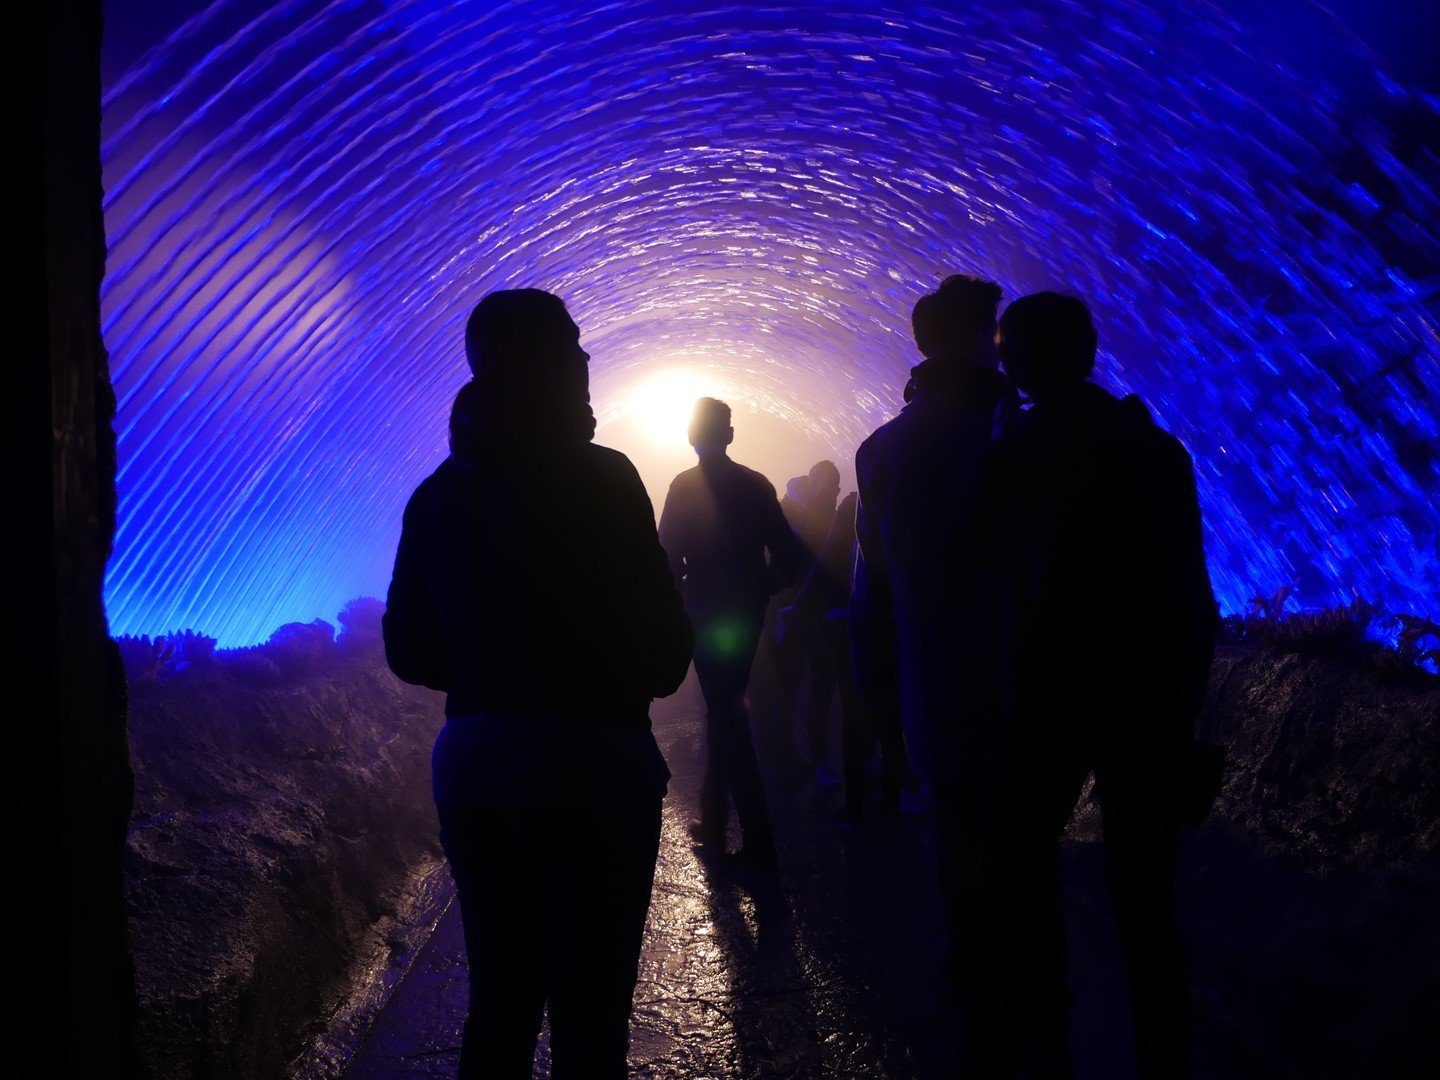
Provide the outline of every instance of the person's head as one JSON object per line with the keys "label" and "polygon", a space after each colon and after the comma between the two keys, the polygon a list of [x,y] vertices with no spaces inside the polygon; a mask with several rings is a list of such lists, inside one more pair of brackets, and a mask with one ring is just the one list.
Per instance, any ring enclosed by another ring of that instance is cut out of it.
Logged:
{"label": "person's head", "polygon": [[1006,373],[1019,389],[1038,400],[1081,384],[1093,373],[1097,344],[1097,336],[1087,304],[1077,297],[1046,291],[1022,297],[1008,306],[999,322],[997,337],[998,351]]}
{"label": "person's head", "polygon": [[808,474],[808,494],[810,502],[814,505],[833,509],[838,498],[840,489],[840,474],[838,468],[833,461],[823,460],[813,465]]}
{"label": "person's head", "polygon": [[579,344],[579,330],[559,298],[539,289],[500,290],[487,295],[473,308],[464,332],[467,356],[474,378],[457,397],[451,420],[452,451],[460,458],[477,456],[482,446],[498,448],[591,439],[595,426],[588,393],[588,355]]}
{"label": "person's head", "polygon": [[912,328],[916,344],[923,357],[965,360],[994,367],[993,341],[1001,289],[997,283],[966,275],[952,275],[944,280],[937,290],[920,298],[912,310]]}
{"label": "person's head", "polygon": [[465,347],[469,365],[476,378],[495,385],[522,382],[540,386],[581,381],[588,383],[588,355],[579,344],[579,331],[561,299],[537,288],[491,291],[473,309],[465,327]]}
{"label": "person's head", "polygon": [[730,445],[734,437],[731,409],[726,403],[714,398],[702,397],[696,401],[689,428],[689,442],[699,454],[722,452]]}

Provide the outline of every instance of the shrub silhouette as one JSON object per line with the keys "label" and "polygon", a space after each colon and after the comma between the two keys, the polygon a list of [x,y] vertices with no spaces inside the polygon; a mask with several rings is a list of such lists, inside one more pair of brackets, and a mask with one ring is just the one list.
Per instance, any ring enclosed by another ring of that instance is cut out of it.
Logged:
{"label": "shrub silhouette", "polygon": [[278,628],[264,646],[264,655],[277,666],[283,677],[289,679],[314,674],[335,654],[334,628],[327,622],[318,619],[308,623],[288,623]]}
{"label": "shrub silhouette", "polygon": [[362,597],[348,601],[340,611],[337,618],[341,628],[337,643],[342,650],[348,652],[383,648],[382,618],[385,610],[384,601],[370,597]]}
{"label": "shrub silhouette", "polygon": [[1358,658],[1388,677],[1404,680],[1427,679],[1440,672],[1440,625],[1426,618],[1409,614],[1392,616],[1372,604],[1357,600],[1346,606],[1317,611],[1285,614],[1284,607],[1293,590],[1288,586],[1267,597],[1254,597],[1248,614],[1230,616],[1222,620],[1221,635],[1224,640],[1262,645],[1288,653]]}
{"label": "shrub silhouette", "polygon": [[147,636],[123,636],[116,640],[128,679],[135,682],[151,679],[167,679],[183,673],[208,669],[213,665],[216,655],[216,639],[191,630],[164,635],[158,635],[153,639]]}

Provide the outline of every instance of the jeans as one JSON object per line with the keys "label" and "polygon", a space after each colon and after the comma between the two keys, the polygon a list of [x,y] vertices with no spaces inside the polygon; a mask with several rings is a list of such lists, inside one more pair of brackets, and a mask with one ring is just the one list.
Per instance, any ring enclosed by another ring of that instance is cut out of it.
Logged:
{"label": "jeans", "polygon": [[[1058,860],[1059,840],[1093,764],[1103,823],[1107,879],[1130,984],[1140,1075],[1145,1080],[1172,1080],[1186,1075],[1190,1002],[1173,900],[1180,828],[1168,809],[1166,770],[1159,763],[1133,753],[1034,753],[1000,752],[982,808],[968,819],[977,823],[968,866],[974,867],[968,969],[961,978],[969,1076],[1012,1076],[1029,1062],[1043,1076],[1070,1076],[1067,1041],[1070,991],[1066,983],[1063,895]],[[1035,730],[1020,719],[1015,728]]]}
{"label": "jeans", "polygon": [[529,1079],[544,1009],[549,1007],[553,1077],[625,1077],[631,1006],[658,851],[661,823],[661,798],[647,793],[605,806],[438,804],[442,842],[458,891],[469,967],[470,1007],[463,1034],[459,1076]]}
{"label": "jeans", "polygon": [[700,797],[700,826],[710,843],[723,843],[729,800],[733,799],[746,845],[765,850],[773,844],[772,830],[757,760],[745,698],[751,668],[763,623],[763,612],[745,616],[701,611],[690,612],[696,628],[695,670],[706,705],[706,766]]}

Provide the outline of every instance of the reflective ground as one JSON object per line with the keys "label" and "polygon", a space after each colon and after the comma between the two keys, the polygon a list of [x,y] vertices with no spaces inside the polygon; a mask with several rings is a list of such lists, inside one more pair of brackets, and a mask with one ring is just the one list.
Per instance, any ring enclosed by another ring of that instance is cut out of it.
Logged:
{"label": "reflective ground", "polygon": [[[699,703],[693,682],[655,710],[655,730],[674,774],[634,1014],[631,1060],[635,1075],[647,1077],[932,1077],[952,1074],[946,1034],[946,995],[939,964],[942,944],[927,826],[917,817],[845,832],[830,817],[839,796],[805,787],[788,793],[771,784],[783,869],[777,886],[762,890],[710,872],[696,858],[686,835],[699,785]],[[1226,840],[1196,837],[1181,885],[1197,1002],[1195,1073],[1203,1077],[1323,1075],[1293,1057],[1282,1027],[1302,1002],[1259,1020],[1253,1002],[1275,1001],[1279,987],[1254,952],[1253,936],[1273,939],[1295,915],[1290,884],[1278,882]],[[466,997],[464,953],[457,908],[453,904],[351,1060],[350,1078],[453,1076]],[[1071,842],[1065,850],[1073,982],[1077,995],[1072,1043],[1080,1077],[1133,1076],[1125,988],[1105,896],[1097,843]],[[1238,923],[1247,926],[1248,945],[1228,932]],[[548,1074],[543,1038],[536,1075]],[[1249,894],[1234,889],[1236,878],[1250,882]],[[1292,986],[1306,974],[1297,970],[1283,980]]]}

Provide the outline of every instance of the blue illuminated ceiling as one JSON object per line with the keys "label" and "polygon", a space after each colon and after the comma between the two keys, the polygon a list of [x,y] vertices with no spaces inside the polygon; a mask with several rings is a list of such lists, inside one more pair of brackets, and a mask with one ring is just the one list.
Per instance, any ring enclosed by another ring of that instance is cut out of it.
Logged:
{"label": "blue illuminated ceiling", "polygon": [[[1083,293],[1095,307],[1108,383],[1141,393],[1197,457],[1217,588],[1227,609],[1291,583],[1305,605],[1372,599],[1399,610],[1435,613],[1440,578],[1437,441],[1440,178],[1437,99],[1314,5],[1193,4],[1089,3],[976,4],[579,2],[223,2],[200,11],[110,80],[105,103],[106,220],[111,249],[102,310],[119,401],[120,521],[106,598],[116,634],[198,628],[231,645],[255,641],[285,620],[331,617],[346,598],[384,590],[405,497],[443,454],[445,411],[465,375],[460,336],[467,309],[493,287],[535,284],[567,298],[593,357],[593,392],[601,422],[618,416],[650,373],[678,365],[721,374],[761,408],[792,420],[841,458],[895,407],[913,354],[907,316],[914,298],[951,270],[992,274],[1014,295],[1057,285]],[[147,19],[146,4],[115,0],[108,20]]]}

